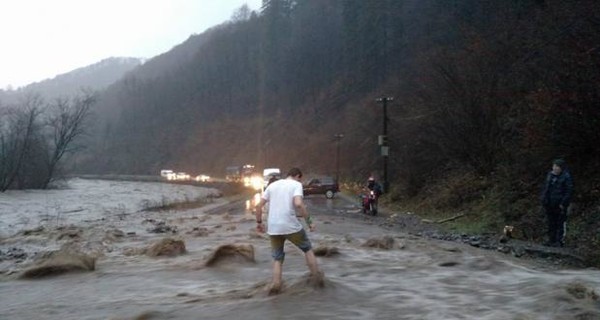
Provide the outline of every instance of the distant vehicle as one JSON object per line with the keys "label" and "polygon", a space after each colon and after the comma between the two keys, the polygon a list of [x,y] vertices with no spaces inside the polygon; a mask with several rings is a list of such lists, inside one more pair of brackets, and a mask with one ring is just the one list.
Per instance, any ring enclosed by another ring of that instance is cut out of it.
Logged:
{"label": "distant vehicle", "polygon": [[210,181],[210,176],[202,174],[197,176],[194,179],[195,181],[200,182],[206,182]]}
{"label": "distant vehicle", "polygon": [[267,187],[269,180],[273,177],[277,178],[275,179],[280,179],[281,177],[281,170],[278,168],[267,168],[263,170],[263,190]]}
{"label": "distant vehicle", "polygon": [[255,166],[250,164],[247,164],[242,166],[241,171],[241,179],[245,187],[251,187],[253,184],[252,179],[253,181],[253,176],[256,176],[255,171]]}
{"label": "distant vehicle", "polygon": [[333,178],[329,177],[324,177],[320,178],[314,178],[310,180],[305,184],[303,185],[303,189],[304,195],[323,194],[329,199],[333,198],[338,191],[339,193],[339,187],[337,183]]}
{"label": "distant vehicle", "polygon": [[226,175],[225,177],[227,181],[234,182],[240,182],[241,180],[241,168],[238,166],[230,166],[226,168]]}
{"label": "distant vehicle", "polygon": [[190,175],[184,172],[177,172],[175,176],[175,180],[177,180],[186,181],[191,179]]}
{"label": "distant vehicle", "polygon": [[263,178],[258,174],[253,174],[248,180],[248,184],[245,184],[246,187],[250,187],[254,189],[255,190],[259,191],[263,189]]}
{"label": "distant vehicle", "polygon": [[173,173],[173,170],[161,170],[160,174],[161,176],[162,177],[168,180],[174,180],[176,179],[176,175],[174,171]]}

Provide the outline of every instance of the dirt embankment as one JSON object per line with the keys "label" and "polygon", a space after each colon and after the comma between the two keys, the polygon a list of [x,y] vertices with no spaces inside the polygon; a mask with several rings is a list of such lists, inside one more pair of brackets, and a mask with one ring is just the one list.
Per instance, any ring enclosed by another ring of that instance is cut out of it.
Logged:
{"label": "dirt embankment", "polygon": [[384,227],[398,229],[408,233],[428,238],[440,240],[464,243],[485,250],[493,250],[505,254],[509,254],[515,257],[533,260],[541,266],[552,268],[572,267],[579,268],[592,267],[591,263],[586,260],[568,247],[561,248],[555,247],[550,247],[528,241],[519,240],[503,233],[493,234],[474,234],[456,233],[445,230],[442,222],[438,222],[424,221],[417,216],[399,213],[383,213],[380,217],[376,217],[377,223]]}
{"label": "dirt embankment", "polygon": [[[454,219],[460,219],[459,215],[450,219],[442,219],[434,221],[420,218],[417,214],[397,212],[380,204],[377,216],[358,215],[359,217],[370,220],[374,223],[384,228],[399,231],[426,238],[447,241],[462,243],[485,250],[490,250],[520,258],[530,260],[541,267],[554,269],[559,268],[579,268],[594,267],[591,263],[567,246],[562,248],[546,246],[528,241],[520,240],[504,234],[502,230],[495,234],[474,234],[458,233],[449,231],[444,224]],[[349,202],[357,202],[351,197],[339,193],[340,197]]]}

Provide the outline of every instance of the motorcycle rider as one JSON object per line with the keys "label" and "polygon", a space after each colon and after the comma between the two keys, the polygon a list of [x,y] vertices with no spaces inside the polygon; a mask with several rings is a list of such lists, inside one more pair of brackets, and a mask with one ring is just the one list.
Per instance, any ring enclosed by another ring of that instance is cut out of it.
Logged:
{"label": "motorcycle rider", "polygon": [[373,176],[370,176],[368,179],[367,187],[371,192],[372,190],[377,198],[383,193],[383,191],[381,185],[377,182]]}
{"label": "motorcycle rider", "polygon": [[379,197],[383,192],[381,185],[377,182],[373,176],[369,176],[365,190],[367,190],[367,194],[363,198],[363,213],[370,213],[376,216],[377,212],[377,203]]}

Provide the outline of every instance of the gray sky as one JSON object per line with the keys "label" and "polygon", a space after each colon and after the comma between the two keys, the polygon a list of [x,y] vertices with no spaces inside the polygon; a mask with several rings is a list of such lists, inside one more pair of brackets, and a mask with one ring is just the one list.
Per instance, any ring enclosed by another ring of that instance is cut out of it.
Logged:
{"label": "gray sky", "polygon": [[185,41],[191,34],[200,34],[208,28],[229,20],[234,10],[246,3],[253,10],[258,10],[263,0],[0,0],[0,88],[5,88],[9,85],[15,88],[39,81],[92,64],[109,57],[136,57],[149,58],[170,50],[174,46]]}

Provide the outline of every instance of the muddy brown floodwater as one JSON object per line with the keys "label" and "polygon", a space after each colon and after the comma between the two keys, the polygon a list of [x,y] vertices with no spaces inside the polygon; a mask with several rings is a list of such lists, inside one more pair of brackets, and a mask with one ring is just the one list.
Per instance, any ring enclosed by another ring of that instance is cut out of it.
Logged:
{"label": "muddy brown floodwater", "polygon": [[[0,319],[398,319],[510,319],[519,320],[542,319],[600,319],[600,304],[597,293],[600,289],[600,271],[593,269],[542,270],[527,261],[457,243],[430,240],[400,232],[387,230],[360,216],[354,204],[339,198],[328,200],[319,196],[309,196],[306,201],[317,222],[317,231],[309,234],[314,246],[333,254],[317,258],[325,275],[325,288],[314,287],[308,282],[303,254],[292,246],[286,245],[283,293],[268,297],[266,289],[272,272],[268,238],[255,234],[253,214],[245,208],[244,201],[229,203],[219,199],[202,208],[179,211],[120,211],[111,213],[109,209],[88,213],[84,219],[37,223],[41,228],[35,230],[20,228],[4,233],[0,246],[5,258],[0,263]],[[32,265],[34,258],[61,247],[75,248],[96,258],[95,270],[31,279],[22,279],[18,276]],[[165,237],[184,241],[186,253],[172,256],[150,256],[147,249]],[[225,245],[230,254],[235,246],[243,246],[245,254],[252,251],[254,260],[243,257],[224,257],[206,267],[207,259],[214,258],[215,250]],[[22,260],[6,253],[10,251],[23,253]],[[98,195],[105,202],[110,196]],[[60,196],[54,195],[54,201],[60,202]],[[3,196],[0,201],[5,202],[11,200]]]}

